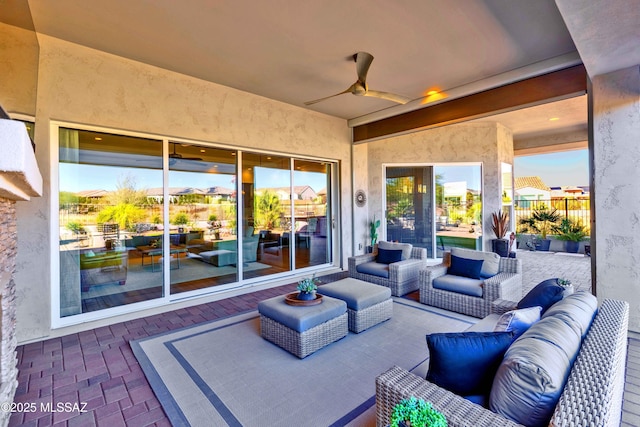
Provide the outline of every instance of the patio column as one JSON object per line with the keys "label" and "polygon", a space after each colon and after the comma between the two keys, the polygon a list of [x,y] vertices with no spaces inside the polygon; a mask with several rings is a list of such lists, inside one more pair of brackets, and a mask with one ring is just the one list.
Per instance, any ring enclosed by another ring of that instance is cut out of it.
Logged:
{"label": "patio column", "polygon": [[592,78],[592,94],[593,136],[592,140],[593,172],[593,210],[595,223],[595,248],[592,244],[592,254],[595,264],[595,277],[594,288],[600,300],[607,298],[626,300],[630,305],[629,330],[640,333],[640,188],[638,184],[640,180],[640,151],[637,146],[640,138],[640,65],[627,68]]}
{"label": "patio column", "polygon": [[[42,181],[29,136],[23,123],[15,121],[1,119],[0,124],[0,149],[3,153],[0,157],[0,330],[0,402],[12,403],[18,383],[17,378],[18,373],[16,351],[16,292],[14,278],[17,249],[17,229],[16,202],[42,195]],[[11,411],[0,411],[0,426],[7,426]]]}

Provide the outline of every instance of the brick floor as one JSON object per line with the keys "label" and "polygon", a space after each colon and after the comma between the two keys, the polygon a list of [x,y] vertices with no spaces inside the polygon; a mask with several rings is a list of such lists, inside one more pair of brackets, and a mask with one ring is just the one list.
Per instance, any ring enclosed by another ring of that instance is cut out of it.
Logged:
{"label": "brick floor", "polygon": [[[257,309],[258,301],[295,290],[295,284],[282,286],[170,312],[129,321],[18,347],[19,383],[15,398],[16,403],[35,405],[36,412],[16,412],[11,415],[9,426],[57,426],[61,427],[90,426],[171,426],[129,346],[130,340],[149,336],[195,324]],[[589,260],[547,254],[541,255],[519,254],[527,268],[538,272],[524,275],[524,288],[528,289],[541,280],[549,277],[550,265],[557,269],[553,276],[571,278],[578,288],[590,288]],[[640,426],[640,334],[631,334],[629,341],[628,364],[623,411],[623,426]],[[72,408],[71,412],[52,412],[40,407],[52,402],[87,403],[82,413]],[[345,272],[323,280],[330,281],[343,276]]]}

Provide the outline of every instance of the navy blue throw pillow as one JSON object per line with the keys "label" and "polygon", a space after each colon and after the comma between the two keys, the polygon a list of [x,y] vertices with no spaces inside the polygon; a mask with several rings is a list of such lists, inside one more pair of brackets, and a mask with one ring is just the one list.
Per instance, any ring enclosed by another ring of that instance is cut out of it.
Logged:
{"label": "navy blue throw pillow", "polygon": [[557,284],[557,278],[551,278],[553,279],[548,279],[538,284],[532,289],[518,302],[517,307],[519,309],[538,306],[542,307],[541,315],[554,304],[562,299],[563,297],[564,288]]}
{"label": "navy blue throw pillow", "polygon": [[490,393],[494,377],[506,351],[511,343],[513,336],[511,332],[464,332],[460,333],[435,333],[426,336],[430,356],[429,369],[425,379],[460,396],[485,396]]}
{"label": "navy blue throw pillow", "polygon": [[447,271],[448,274],[476,279],[481,279],[481,272],[484,260],[478,260],[470,259],[459,257],[452,255],[451,258],[451,264]]}
{"label": "navy blue throw pillow", "polygon": [[398,249],[399,250],[394,250],[382,249],[378,248],[378,253],[376,257],[376,262],[381,263],[388,264],[396,262],[401,261],[402,257],[402,250]]}

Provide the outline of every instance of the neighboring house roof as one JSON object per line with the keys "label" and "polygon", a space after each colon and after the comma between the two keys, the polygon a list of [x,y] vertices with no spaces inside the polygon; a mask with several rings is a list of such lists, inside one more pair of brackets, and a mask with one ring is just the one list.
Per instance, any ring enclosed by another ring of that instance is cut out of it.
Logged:
{"label": "neighboring house roof", "polygon": [[528,177],[515,177],[515,190],[526,188],[531,188],[540,190],[545,191],[551,191],[550,187],[547,186],[540,177],[536,176],[532,176]]}
{"label": "neighboring house roof", "polygon": [[[308,185],[301,186],[294,186],[293,191],[295,195],[302,199],[311,199],[316,198],[317,194],[313,188]],[[264,188],[259,191],[267,191],[274,192],[278,194],[288,195],[291,187],[274,187],[270,188]]]}
{"label": "neighboring house roof", "polygon": [[85,190],[75,193],[77,196],[91,198],[98,198],[106,196],[109,192],[105,190],[99,189],[95,190]]}
{"label": "neighboring house roof", "polygon": [[[188,187],[170,187],[168,190],[170,196],[175,196],[193,194],[203,194],[202,190],[194,188]],[[163,188],[152,188],[146,190],[147,196],[163,196]]]}
{"label": "neighboring house roof", "polygon": [[225,188],[225,187],[216,186],[214,187],[210,187],[203,190],[205,194],[210,195],[231,196],[235,193],[234,189]]}

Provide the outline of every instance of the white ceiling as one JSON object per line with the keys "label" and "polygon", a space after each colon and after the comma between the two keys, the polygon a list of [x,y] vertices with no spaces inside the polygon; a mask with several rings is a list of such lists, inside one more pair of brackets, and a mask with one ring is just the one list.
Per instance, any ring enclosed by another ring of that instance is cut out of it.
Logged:
{"label": "white ceiling", "polygon": [[[353,119],[395,114],[406,109],[419,107],[425,93],[432,89],[455,92],[456,88],[476,87],[484,82],[516,81],[521,70],[529,72],[562,67],[577,57],[576,47],[553,0],[327,0],[319,1],[281,0],[242,0],[224,1],[202,0],[112,0],[99,2],[82,0],[29,0],[27,9],[24,0],[1,0],[0,21],[28,28],[32,23],[25,14],[31,13],[33,27],[38,32],[114,54],[344,119]],[[347,94],[307,107],[303,102],[337,93],[349,87],[356,79],[355,64],[350,56],[359,51],[367,51],[375,56],[367,80],[371,89],[399,93],[415,100],[408,106],[397,106],[389,101]],[[520,113],[518,123],[513,119],[512,126],[531,132],[532,122],[549,127],[548,113],[537,107],[544,120]],[[572,111],[571,124],[587,120],[584,100],[564,112]]]}

